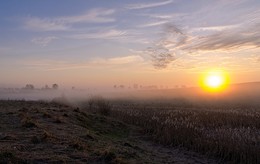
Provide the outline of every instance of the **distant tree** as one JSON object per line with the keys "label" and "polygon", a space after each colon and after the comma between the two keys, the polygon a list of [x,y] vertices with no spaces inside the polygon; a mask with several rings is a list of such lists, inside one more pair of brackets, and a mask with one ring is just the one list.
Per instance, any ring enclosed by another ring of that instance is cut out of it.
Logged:
{"label": "distant tree", "polygon": [[52,89],[57,90],[59,88],[58,84],[53,84],[52,87]]}
{"label": "distant tree", "polygon": [[34,89],[34,85],[32,84],[26,84],[25,89],[28,89],[33,90]]}
{"label": "distant tree", "polygon": [[41,89],[45,90],[49,90],[51,88],[47,85],[46,85]]}

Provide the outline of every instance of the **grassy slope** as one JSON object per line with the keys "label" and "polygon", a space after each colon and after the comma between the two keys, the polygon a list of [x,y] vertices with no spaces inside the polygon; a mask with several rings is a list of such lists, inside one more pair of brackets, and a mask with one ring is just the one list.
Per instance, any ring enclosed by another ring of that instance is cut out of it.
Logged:
{"label": "grassy slope", "polygon": [[142,134],[142,130],[137,127],[128,125],[108,117],[87,113],[76,108],[68,107],[52,103],[38,102],[14,101],[0,101],[0,163],[38,163],[55,162],[64,163],[68,162],[87,163],[171,163],[175,162],[180,163],[213,163],[215,162],[195,153],[185,151],[180,149],[164,147],[153,143],[146,139]]}

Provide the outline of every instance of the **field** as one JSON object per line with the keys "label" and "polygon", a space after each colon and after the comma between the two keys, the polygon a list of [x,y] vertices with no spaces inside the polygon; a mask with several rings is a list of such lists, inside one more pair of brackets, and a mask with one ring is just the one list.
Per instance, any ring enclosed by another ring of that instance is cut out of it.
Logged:
{"label": "field", "polygon": [[129,124],[116,118],[116,105],[103,99],[100,101],[88,101],[86,108],[80,105],[80,108],[70,104],[63,99],[56,99],[55,102],[35,101],[27,101],[21,100],[17,101],[9,100],[0,100],[0,163],[218,163],[219,160],[179,147],[166,146],[152,141],[152,136],[144,131],[143,127]]}
{"label": "field", "polygon": [[188,150],[192,150],[209,156],[213,156],[220,159],[224,162],[241,163],[259,163],[260,159],[260,112],[259,107],[254,107],[239,105],[227,105],[223,104],[201,105],[194,104],[183,101],[183,104],[178,103],[181,101],[164,101],[152,100],[137,103],[135,102],[122,102],[114,105],[113,116],[125,122],[139,126],[143,128],[147,134],[151,135],[156,142],[166,145],[176,146],[180,146],[184,147]]}
{"label": "field", "polygon": [[193,103],[183,99],[105,99],[101,97],[93,97],[84,101],[72,102],[64,97],[57,98],[50,102],[40,101],[21,101],[4,100],[0,101],[0,163],[5,163],[9,162],[14,163],[37,163],[56,162],[65,163],[69,162],[86,163],[249,163],[259,163],[260,145],[260,107],[254,106],[238,104],[216,103]]}

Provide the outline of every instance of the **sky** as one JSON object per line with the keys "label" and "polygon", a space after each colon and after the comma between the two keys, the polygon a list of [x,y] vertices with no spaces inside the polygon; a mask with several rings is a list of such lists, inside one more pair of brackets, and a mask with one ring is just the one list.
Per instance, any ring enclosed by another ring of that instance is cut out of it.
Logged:
{"label": "sky", "polygon": [[260,81],[260,0],[162,0],[158,1],[152,0],[126,0],[122,1],[110,0],[74,0],[46,0],[42,1],[30,0],[9,0],[0,2],[0,87],[22,87],[29,83],[39,87],[49,84],[58,83],[61,87],[96,88],[111,88],[115,85],[133,86],[134,83],[145,86],[154,85],[172,87],[178,85],[197,86],[200,74],[209,70],[224,70],[229,74],[231,83],[238,83],[256,81]]}

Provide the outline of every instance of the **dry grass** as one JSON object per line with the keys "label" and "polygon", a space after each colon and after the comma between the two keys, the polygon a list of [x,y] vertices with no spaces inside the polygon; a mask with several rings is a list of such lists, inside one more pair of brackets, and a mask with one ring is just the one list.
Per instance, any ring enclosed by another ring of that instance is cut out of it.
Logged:
{"label": "dry grass", "polygon": [[32,118],[24,117],[26,118],[22,119],[21,124],[22,122],[22,127],[30,128],[37,127],[38,127],[38,126],[37,122],[31,119]]}
{"label": "dry grass", "polygon": [[121,159],[117,157],[115,150],[114,151],[111,147],[107,147],[106,149],[99,151],[94,152],[95,156],[96,154],[96,159],[94,159],[100,163],[108,163],[113,164],[120,163],[124,163]]}
{"label": "dry grass", "polygon": [[81,108],[85,109],[86,110],[94,113],[98,113],[105,116],[109,116],[111,112],[112,104],[107,100],[100,96],[96,96],[91,98],[86,102],[84,102],[80,104]]}
{"label": "dry grass", "polygon": [[[154,143],[147,139],[141,132],[141,128],[124,123],[116,119],[103,114],[99,112],[99,108],[97,104],[95,106],[95,111],[89,113],[84,110],[59,104],[34,101],[0,101],[0,163],[177,163],[216,163],[214,159],[206,158],[196,153],[182,149],[165,147],[159,144]],[[109,116],[115,116],[120,113],[115,110],[114,115],[112,109],[111,103],[104,103],[109,106]],[[63,123],[56,123],[54,118],[60,118]],[[121,113],[122,116],[129,117],[123,113]],[[128,118],[133,120],[133,117]]]}
{"label": "dry grass", "polygon": [[6,164],[9,163],[26,163],[26,161],[18,158],[16,156],[13,152],[9,151],[1,151],[0,154],[0,163]]}
{"label": "dry grass", "polygon": [[191,149],[208,155],[217,157],[225,161],[236,163],[258,163],[260,160],[260,111],[256,109],[227,108],[223,108],[223,103],[221,109],[217,108],[212,109],[208,108],[203,108],[193,107],[187,108],[168,103],[166,104],[158,103],[160,104],[154,104],[154,102],[146,103],[123,103],[121,104],[117,102],[113,109],[113,116],[124,121],[125,122],[137,125],[143,127],[145,133],[151,135],[154,139],[156,141],[162,144],[176,146],[182,146],[188,149]]}

